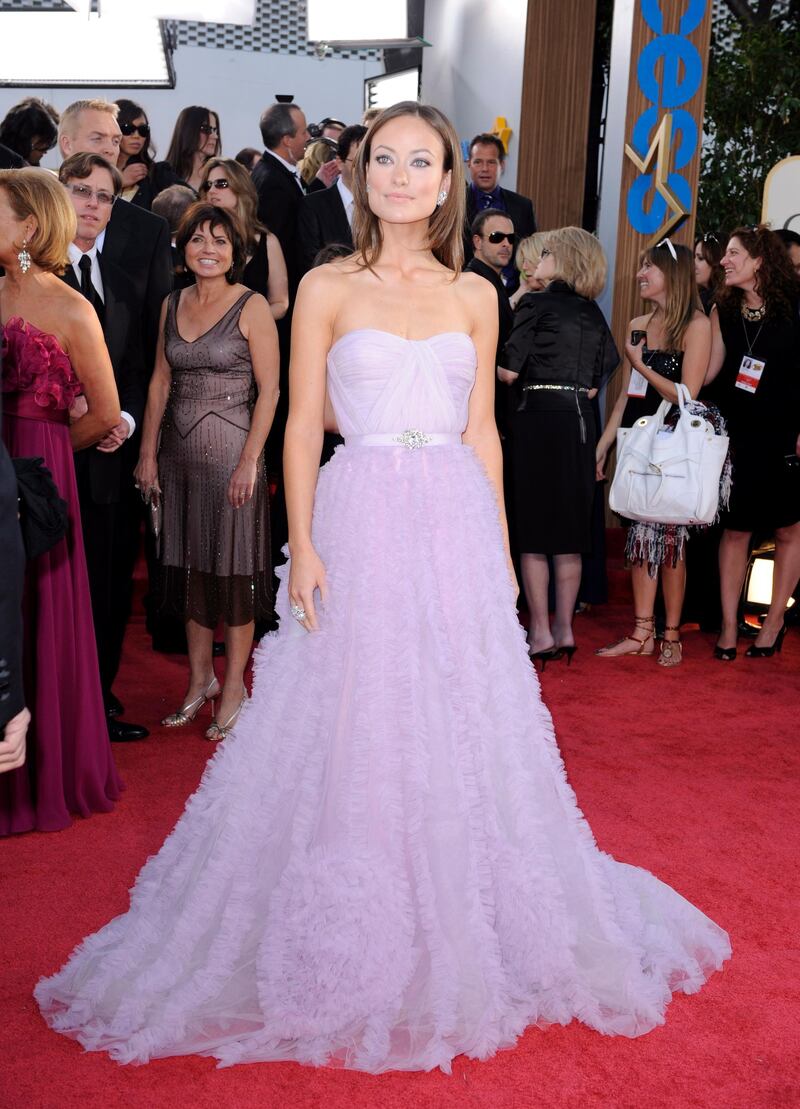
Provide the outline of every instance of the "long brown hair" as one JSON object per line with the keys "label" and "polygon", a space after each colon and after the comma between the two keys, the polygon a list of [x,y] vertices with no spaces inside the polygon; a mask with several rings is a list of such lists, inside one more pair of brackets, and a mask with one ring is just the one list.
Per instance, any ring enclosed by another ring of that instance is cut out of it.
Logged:
{"label": "long brown hair", "polygon": [[379,258],[383,244],[383,236],[379,219],[371,210],[368,202],[366,172],[375,138],[383,126],[394,119],[410,116],[423,120],[438,134],[444,149],[444,171],[453,174],[446,199],[429,217],[429,248],[438,261],[458,275],[463,265],[463,236],[465,216],[465,193],[463,165],[459,140],[451,122],[435,107],[406,100],[383,110],[372,123],[360,146],[354,167],[353,184],[354,205],[353,238],[363,266],[371,268]]}
{"label": "long brown hair", "polygon": [[[755,291],[763,300],[768,309],[779,315],[790,315],[795,311],[800,292],[800,281],[795,273],[784,244],[770,228],[763,224],[753,227],[738,227],[731,232],[729,240],[736,237],[750,256],[755,259],[762,259],[755,276]],[[740,307],[745,294],[743,289],[725,285],[720,291],[717,297],[718,304],[725,307]]]}
{"label": "long brown hair", "polygon": [[258,195],[250,174],[240,163],[232,159],[215,157],[208,160],[203,167],[201,174],[200,192],[201,198],[206,199],[207,193],[203,186],[215,168],[223,169],[228,178],[237,202],[236,214],[242,226],[249,250],[254,248],[259,234],[265,233],[266,229],[257,219]]}
{"label": "long brown hair", "polygon": [[[194,155],[200,147],[200,127],[208,124],[217,128],[216,157],[222,148],[221,129],[219,115],[207,107],[193,105],[183,108],[177,118],[165,160],[179,177],[185,181],[192,175]],[[217,123],[209,124],[212,116]]]}
{"label": "long brown hair", "polygon": [[[665,349],[680,351],[686,329],[697,311],[703,311],[695,278],[693,250],[680,244],[668,244],[664,241],[647,249],[641,255],[640,266],[648,262],[660,270],[663,275],[666,289],[666,301],[663,320]],[[676,253],[673,259],[672,250]]]}

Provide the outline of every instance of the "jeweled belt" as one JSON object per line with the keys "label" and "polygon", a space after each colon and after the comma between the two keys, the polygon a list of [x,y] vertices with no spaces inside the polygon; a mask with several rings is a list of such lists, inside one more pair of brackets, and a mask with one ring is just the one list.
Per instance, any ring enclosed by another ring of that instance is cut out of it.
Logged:
{"label": "jeweled belt", "polygon": [[588,394],[590,390],[584,387],[562,384],[538,383],[530,383],[523,386],[523,391],[537,391],[541,390],[575,392],[579,394]]}
{"label": "jeweled belt", "polygon": [[410,450],[416,450],[422,447],[440,445],[460,445],[462,441],[460,434],[442,433],[429,433],[416,429],[407,429],[403,432],[383,434],[348,435],[345,440],[345,446],[374,446],[403,447]]}

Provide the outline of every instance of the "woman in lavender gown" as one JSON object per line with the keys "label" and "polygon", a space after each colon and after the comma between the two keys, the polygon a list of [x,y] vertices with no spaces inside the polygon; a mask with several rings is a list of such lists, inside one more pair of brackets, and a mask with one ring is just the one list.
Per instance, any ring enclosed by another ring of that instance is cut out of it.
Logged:
{"label": "woman in lavender gown", "polygon": [[[569,786],[518,621],[502,508],[500,447],[492,413],[497,311],[493,292],[482,279],[460,272],[464,190],[459,145],[452,127],[434,108],[402,103],[379,115],[361,147],[355,180],[357,253],[308,273],[299,290],[294,326],[286,463],[290,563],[281,569],[281,628],[257,652],[254,692],[169,839],[139,875],[129,910],[82,943],[62,970],[37,986],[36,997],[50,1026],[122,1062],[189,1053],[213,1055],[224,1065],[273,1059],[371,1070],[449,1068],[459,1052],[482,1059],[513,1042],[528,1025],[579,1020],[604,1033],[635,1036],[661,1024],[672,991],[695,992],[731,950],[724,931],[654,876],[599,852]],[[318,474],[327,390],[345,443]]]}
{"label": "woman in lavender gown", "polygon": [[[75,233],[75,213],[63,187],[49,171],[32,169],[0,171],[0,263],[7,274],[0,282],[0,330],[2,341],[3,439],[12,457],[42,457],[68,509],[68,534],[49,550],[27,563],[24,614],[26,700],[31,711],[27,764],[0,780],[0,835],[35,829],[48,832],[69,826],[72,812],[83,815],[111,810],[121,788],[112,757],[101,691],[72,452],[104,441],[105,433],[121,420],[114,375],[96,314],[89,302],[57,278],[67,262],[67,247]],[[77,394],[84,394],[88,411],[70,427],[68,410]]]}

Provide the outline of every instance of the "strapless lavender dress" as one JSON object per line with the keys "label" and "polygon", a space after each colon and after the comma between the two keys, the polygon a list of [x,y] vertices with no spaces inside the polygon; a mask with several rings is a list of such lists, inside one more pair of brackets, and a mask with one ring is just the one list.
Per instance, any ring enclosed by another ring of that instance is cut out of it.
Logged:
{"label": "strapless lavender dress", "polygon": [[224,1065],[277,1059],[367,1070],[450,1068],[454,1055],[484,1058],[513,1042],[528,1025],[581,1021],[603,1033],[636,1036],[660,1024],[673,991],[694,992],[731,952],[726,933],[670,888],[642,869],[619,863],[598,849],[569,785],[516,615],[493,490],[476,454],[461,442],[477,359],[467,335],[449,332],[416,342],[366,328],[346,334],[331,348],[328,363],[330,393],[346,443],[319,475],[313,522],[314,543],[327,567],[331,595],[317,634],[308,634],[288,615],[287,566],[281,569],[281,630],[257,651],[254,692],[232,736],[219,748],[172,834],[139,874],[127,912],[84,941],[61,971],[37,985],[36,997],[50,1026],[123,1063],[188,1053],[213,1055]]}

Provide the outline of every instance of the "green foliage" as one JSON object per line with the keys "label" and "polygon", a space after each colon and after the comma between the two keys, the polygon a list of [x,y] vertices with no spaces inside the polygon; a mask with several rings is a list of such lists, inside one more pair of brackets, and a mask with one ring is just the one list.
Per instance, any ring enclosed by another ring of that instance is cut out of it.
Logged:
{"label": "green foliage", "polygon": [[739,224],[754,224],[760,219],[764,181],[773,164],[791,154],[800,153],[800,14],[795,3],[785,13],[767,19],[741,22],[730,12],[713,27],[706,105],[705,132],[699,193],[698,230],[730,229]]}

